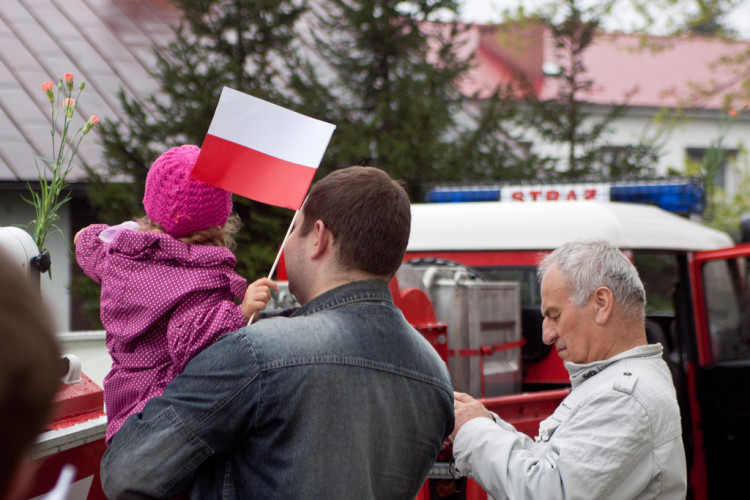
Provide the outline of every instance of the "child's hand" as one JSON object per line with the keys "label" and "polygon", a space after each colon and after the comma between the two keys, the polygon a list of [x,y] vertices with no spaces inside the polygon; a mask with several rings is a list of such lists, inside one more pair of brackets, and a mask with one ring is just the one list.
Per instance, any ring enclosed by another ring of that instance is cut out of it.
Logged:
{"label": "child's hand", "polygon": [[268,278],[261,278],[249,285],[242,303],[242,312],[244,317],[249,320],[260,311],[264,310],[271,297],[271,287],[278,292],[278,287],[275,282]]}

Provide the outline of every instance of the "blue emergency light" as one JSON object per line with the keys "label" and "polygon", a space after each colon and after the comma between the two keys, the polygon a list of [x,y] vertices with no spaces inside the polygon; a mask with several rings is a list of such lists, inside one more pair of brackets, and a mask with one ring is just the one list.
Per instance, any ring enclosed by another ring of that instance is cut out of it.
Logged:
{"label": "blue emergency light", "polygon": [[478,187],[474,188],[470,187],[462,188],[444,188],[438,187],[427,192],[425,201],[428,203],[448,203],[463,202],[486,201],[500,201],[500,188],[484,188]]}
{"label": "blue emergency light", "polygon": [[610,200],[615,201],[656,205],[665,210],[681,214],[700,214],[704,211],[705,205],[704,189],[701,183],[696,181],[671,182],[665,181],[663,182],[625,184],[621,185],[613,184],[610,189]]}
{"label": "blue emergency light", "polygon": [[[686,178],[688,179],[671,179],[594,183],[564,184],[566,190],[578,186],[595,186],[599,188],[606,186],[609,191],[609,201],[636,203],[655,205],[665,210],[683,215],[696,214],[702,214],[705,208],[705,191],[700,179]],[[487,202],[514,202],[506,193],[516,188],[528,188],[533,185],[502,184],[486,186],[437,186],[427,191],[425,198],[426,203]],[[505,188],[506,194],[502,194]]]}

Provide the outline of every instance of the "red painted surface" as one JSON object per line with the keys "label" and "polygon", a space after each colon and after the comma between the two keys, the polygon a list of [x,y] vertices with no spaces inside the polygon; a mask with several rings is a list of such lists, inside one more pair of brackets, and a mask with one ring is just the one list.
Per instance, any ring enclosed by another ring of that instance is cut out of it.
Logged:
{"label": "red painted surface", "polygon": [[104,405],[103,390],[87,376],[82,373],[80,382],[73,384],[62,384],[56,396],[50,421],[46,427],[51,430],[56,430],[100,416],[104,414]]}
{"label": "red painted surface", "polygon": [[535,251],[531,250],[527,251],[439,251],[417,252],[407,252],[404,258],[405,262],[419,258],[430,258],[443,259],[458,262],[465,265],[477,267],[494,266],[511,267],[532,266],[536,266],[548,252]]}
{"label": "red painted surface", "polygon": [[27,494],[27,499],[47,493],[54,487],[63,465],[70,464],[76,466],[76,475],[74,481],[78,481],[93,475],[91,487],[88,493],[87,500],[102,500],[106,498],[102,490],[99,472],[101,458],[106,448],[103,437],[101,439],[45,457],[38,459],[38,468],[32,482],[31,490]]}
{"label": "red painted surface", "polygon": [[712,357],[710,336],[706,312],[706,303],[701,269],[704,263],[713,260],[722,260],[746,257],[750,248],[749,243],[730,248],[717,250],[696,252],[688,255],[690,282],[698,359],[698,366],[691,362],[687,364],[687,378],[693,440],[693,461],[688,475],[690,488],[694,498],[701,499],[708,498],[707,470],[706,458],[703,449],[703,433],[701,428],[702,414],[700,405],[697,399],[697,379],[696,372],[699,366],[709,365],[713,362]]}
{"label": "red painted surface", "polygon": [[539,423],[553,413],[558,406],[571,390],[568,389],[558,389],[560,390],[542,391],[482,399],[481,402],[490,410],[498,414],[501,418],[532,438],[537,435]]}
{"label": "red painted surface", "polygon": [[388,285],[394,300],[394,304],[402,311],[407,321],[423,335],[437,351],[443,361],[448,365],[448,338],[447,325],[437,322],[433,306],[425,293],[416,288],[399,289],[398,279],[394,276]]}
{"label": "red painted surface", "polygon": [[546,358],[538,362],[524,365],[524,372],[523,381],[526,383],[536,383],[543,384],[547,383],[554,384],[569,384],[570,379],[569,374],[565,368],[562,359],[557,355],[557,350],[553,348]]}
{"label": "red painted surface", "polygon": [[434,324],[430,325],[414,325],[417,330],[421,333],[424,338],[428,340],[438,353],[443,361],[448,365],[448,347],[447,340],[448,338],[447,325],[443,324]]}
{"label": "red painted surface", "polygon": [[[28,497],[34,497],[47,493],[54,487],[63,465],[72,464],[76,469],[75,482],[93,475],[91,487],[86,500],[95,500],[104,499],[99,476],[99,464],[105,449],[104,435],[103,430],[99,439],[40,458],[36,460],[37,471],[33,479]],[[74,426],[104,416],[104,405],[103,390],[86,375],[81,373],[81,382],[73,384],[61,384],[55,399],[50,420],[46,426],[47,430],[63,431]],[[74,431],[70,437],[71,442],[77,438]]]}
{"label": "red painted surface", "polygon": [[688,256],[690,283],[690,291],[693,307],[697,349],[699,366],[703,366],[710,363],[711,355],[710,340],[706,325],[705,300],[702,283],[701,270],[702,260],[696,261],[695,254],[689,254]]}
{"label": "red painted surface", "polygon": [[391,282],[390,289],[394,299],[394,303],[403,313],[408,322],[413,325],[432,325],[437,324],[434,308],[426,294],[422,291],[416,288],[407,288],[399,291],[395,276]]}

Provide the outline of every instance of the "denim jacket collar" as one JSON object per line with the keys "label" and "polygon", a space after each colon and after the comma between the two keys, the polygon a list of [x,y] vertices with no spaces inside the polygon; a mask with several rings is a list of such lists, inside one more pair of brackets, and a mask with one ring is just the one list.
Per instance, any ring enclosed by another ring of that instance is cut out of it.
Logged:
{"label": "denim jacket collar", "polygon": [[332,309],[344,305],[366,301],[380,301],[393,303],[393,299],[389,289],[388,282],[378,279],[371,279],[351,282],[337,287],[327,291],[314,298],[306,304],[295,311],[291,316],[305,316],[322,311]]}

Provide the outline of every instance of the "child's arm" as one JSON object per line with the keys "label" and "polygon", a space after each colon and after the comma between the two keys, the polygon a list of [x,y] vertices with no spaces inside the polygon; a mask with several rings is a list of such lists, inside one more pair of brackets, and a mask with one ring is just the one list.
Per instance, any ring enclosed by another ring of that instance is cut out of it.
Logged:
{"label": "child's arm", "polygon": [[246,320],[248,320],[259,312],[265,309],[267,304],[271,297],[271,287],[278,292],[278,287],[275,282],[268,278],[261,278],[250,284],[247,289],[242,304],[242,313]]}
{"label": "child's arm", "polygon": [[104,263],[106,259],[107,252],[103,242],[98,237],[100,233],[110,227],[104,224],[94,224],[84,228],[77,232],[74,238],[75,252],[76,261],[79,265],[85,274],[94,279],[97,283],[101,283]]}

